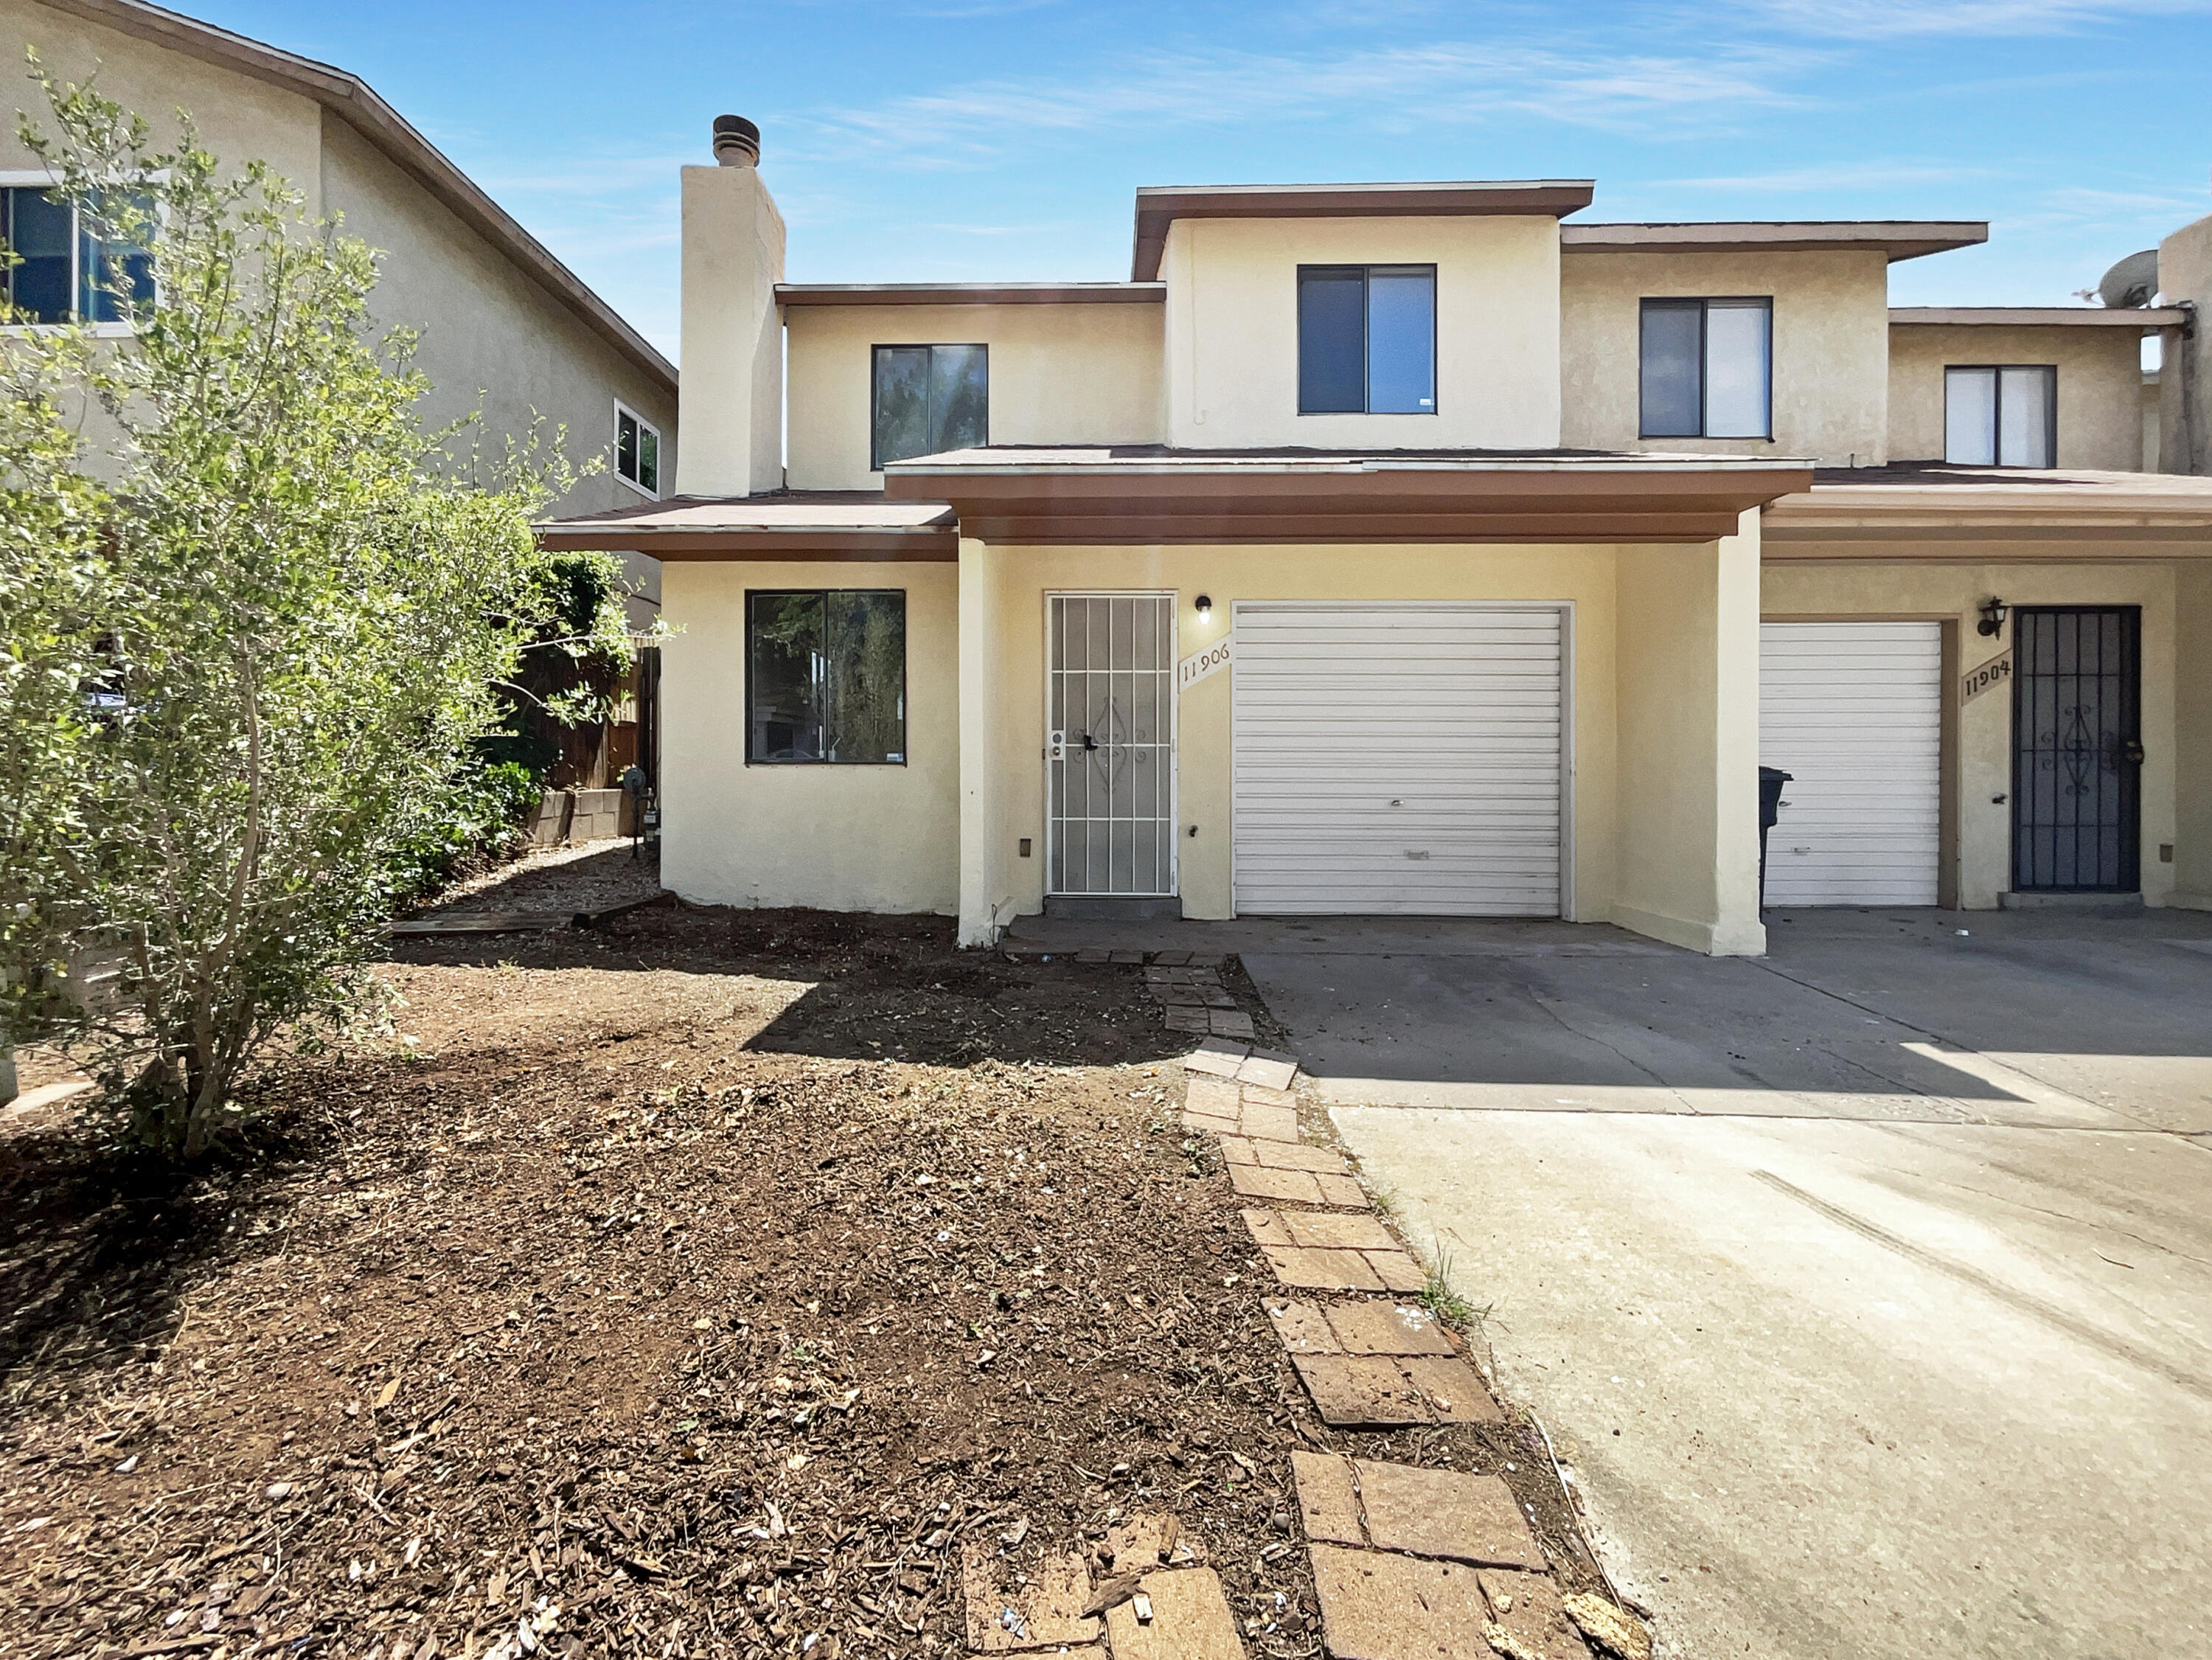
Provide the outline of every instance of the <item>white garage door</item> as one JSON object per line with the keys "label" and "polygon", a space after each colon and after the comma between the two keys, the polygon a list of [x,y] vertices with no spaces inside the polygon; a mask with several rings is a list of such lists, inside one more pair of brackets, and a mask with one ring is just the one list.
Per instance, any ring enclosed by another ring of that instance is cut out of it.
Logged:
{"label": "white garage door", "polygon": [[1768,843],[1766,901],[1771,905],[1934,905],[1937,901],[1942,679],[1940,625],[1931,622],[1764,623],[1761,632],[1761,762],[1794,775]]}
{"label": "white garage door", "polygon": [[1460,604],[1242,603],[1235,609],[1233,668],[1234,885],[1237,910],[1246,915],[1340,914],[1555,915],[1560,911],[1562,622],[1559,610]]}

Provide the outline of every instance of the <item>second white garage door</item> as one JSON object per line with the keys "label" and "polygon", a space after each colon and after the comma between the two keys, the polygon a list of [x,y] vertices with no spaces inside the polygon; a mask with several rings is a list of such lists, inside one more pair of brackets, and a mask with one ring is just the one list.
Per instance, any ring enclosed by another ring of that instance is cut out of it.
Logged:
{"label": "second white garage door", "polygon": [[1935,905],[1939,897],[1942,672],[1940,623],[1917,622],[1764,623],[1761,632],[1760,755],[1763,763],[1790,773],[1778,823],[1769,836],[1765,897],[1772,906]]}
{"label": "second white garage door", "polygon": [[1560,909],[1563,623],[1559,610],[1447,603],[1240,602],[1235,610],[1233,669],[1234,891],[1239,915],[1557,915]]}

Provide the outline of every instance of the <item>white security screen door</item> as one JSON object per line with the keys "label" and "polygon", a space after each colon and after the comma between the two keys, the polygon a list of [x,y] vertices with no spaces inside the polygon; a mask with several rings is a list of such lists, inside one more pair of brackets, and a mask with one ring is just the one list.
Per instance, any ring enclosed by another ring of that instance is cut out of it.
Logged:
{"label": "white security screen door", "polygon": [[1770,906],[1934,905],[1938,900],[1942,678],[1941,626],[1934,622],[1763,623],[1761,629],[1760,760],[1790,774],[1776,825],[1768,834],[1765,902]]}
{"label": "white security screen door", "polygon": [[1053,594],[1048,597],[1048,760],[1047,891],[1065,896],[1165,897],[1176,892],[1174,739],[1175,595],[1171,593]]}
{"label": "white security screen door", "polygon": [[1462,603],[1245,602],[1236,605],[1233,663],[1234,898],[1238,915],[1558,915],[1561,912],[1567,628],[1560,608]]}

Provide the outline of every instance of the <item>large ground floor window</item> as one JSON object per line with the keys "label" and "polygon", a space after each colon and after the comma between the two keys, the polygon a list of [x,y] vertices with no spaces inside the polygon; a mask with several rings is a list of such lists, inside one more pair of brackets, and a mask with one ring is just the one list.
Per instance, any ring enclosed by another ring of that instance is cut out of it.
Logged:
{"label": "large ground floor window", "polygon": [[747,761],[751,763],[904,763],[906,757],[906,596],[902,591],[830,590],[746,593]]}

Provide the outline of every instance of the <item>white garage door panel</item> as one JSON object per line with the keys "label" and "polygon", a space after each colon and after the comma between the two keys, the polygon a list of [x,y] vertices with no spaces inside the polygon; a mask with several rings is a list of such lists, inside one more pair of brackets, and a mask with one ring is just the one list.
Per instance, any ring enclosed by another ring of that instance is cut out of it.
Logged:
{"label": "white garage door panel", "polygon": [[1766,894],[1769,905],[1936,904],[1940,844],[1942,665],[1939,623],[1765,623],[1761,631],[1760,760],[1795,775],[1782,792],[1785,805],[1769,838]]}
{"label": "white garage door panel", "polygon": [[1561,623],[1558,611],[1457,604],[1362,605],[1286,603],[1238,605],[1233,672],[1236,905],[1242,914],[1557,915],[1560,906]]}

